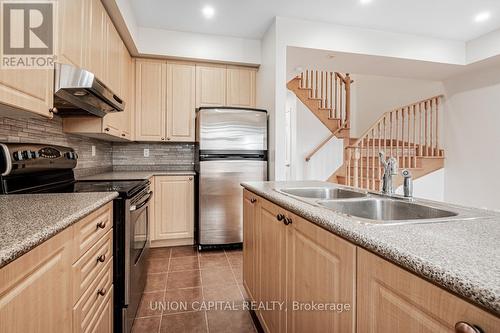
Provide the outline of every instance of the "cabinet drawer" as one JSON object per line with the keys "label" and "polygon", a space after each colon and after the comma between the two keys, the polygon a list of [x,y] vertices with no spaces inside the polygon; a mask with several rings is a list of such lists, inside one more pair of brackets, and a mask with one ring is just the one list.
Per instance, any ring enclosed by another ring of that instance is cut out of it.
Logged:
{"label": "cabinet drawer", "polygon": [[80,297],[96,279],[100,272],[111,259],[113,254],[112,251],[112,230],[109,230],[107,234],[102,238],[87,252],[72,266],[73,274],[73,300],[75,304]]}
{"label": "cabinet drawer", "polygon": [[81,220],[75,226],[74,232],[75,242],[74,261],[76,261],[85,253],[100,239],[112,228],[112,201]]}
{"label": "cabinet drawer", "polygon": [[112,294],[112,259],[107,263],[105,268],[93,282],[73,309],[73,332],[92,332],[94,327],[99,320],[100,314],[99,312],[108,301]]}

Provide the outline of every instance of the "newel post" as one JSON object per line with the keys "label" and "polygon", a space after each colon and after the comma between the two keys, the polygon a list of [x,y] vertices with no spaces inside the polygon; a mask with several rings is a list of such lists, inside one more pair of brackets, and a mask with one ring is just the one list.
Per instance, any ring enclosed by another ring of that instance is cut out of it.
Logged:
{"label": "newel post", "polygon": [[350,74],[346,72],[345,83],[345,90],[346,96],[345,100],[346,100],[345,106],[346,108],[345,113],[346,117],[345,122],[345,126],[346,128],[350,128],[350,116],[351,100],[350,91],[351,87],[351,83],[353,83],[353,81],[351,81]]}

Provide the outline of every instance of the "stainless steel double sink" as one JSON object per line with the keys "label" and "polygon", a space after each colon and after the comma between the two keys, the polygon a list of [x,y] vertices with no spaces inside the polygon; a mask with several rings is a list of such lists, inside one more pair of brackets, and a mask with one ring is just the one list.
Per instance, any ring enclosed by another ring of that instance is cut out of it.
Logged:
{"label": "stainless steel double sink", "polygon": [[[472,209],[463,208],[422,200],[405,198],[396,196],[392,197],[383,196],[376,193],[335,186],[326,185],[324,186],[279,188],[275,190],[283,194],[288,195],[316,206],[320,206],[345,215],[355,217],[358,222],[369,224],[387,225],[425,223],[443,222],[461,220],[474,219],[480,217],[474,214]],[[453,207],[451,211],[449,207]]]}

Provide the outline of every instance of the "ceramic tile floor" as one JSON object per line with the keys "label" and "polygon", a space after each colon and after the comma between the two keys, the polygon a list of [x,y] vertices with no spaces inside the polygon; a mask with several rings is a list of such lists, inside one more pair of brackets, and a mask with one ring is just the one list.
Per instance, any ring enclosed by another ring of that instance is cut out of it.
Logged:
{"label": "ceramic tile floor", "polygon": [[[231,302],[217,304],[237,304],[242,301],[246,295],[242,283],[242,250],[226,250],[203,252],[198,252],[194,247],[188,246],[161,248],[151,249],[147,284],[137,313],[132,332],[137,333],[184,333],[196,333],[200,332],[211,333],[239,333],[256,332],[252,319],[248,311],[242,310],[199,309],[201,304],[208,304],[212,301]],[[174,305],[183,300],[184,308],[176,308]],[[157,302],[171,307],[159,307]]]}

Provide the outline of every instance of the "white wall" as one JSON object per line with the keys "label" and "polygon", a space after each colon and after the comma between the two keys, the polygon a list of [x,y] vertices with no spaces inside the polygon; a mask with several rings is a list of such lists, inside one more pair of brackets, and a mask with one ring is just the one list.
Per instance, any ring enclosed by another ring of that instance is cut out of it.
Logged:
{"label": "white wall", "polygon": [[196,60],[207,60],[252,65],[258,65],[261,61],[261,41],[259,40],[220,36],[204,34],[183,32],[149,28],[139,27],[136,42],[139,53],[146,55],[156,55],[189,59]]}
{"label": "white wall", "polygon": [[337,168],[341,166],[343,162],[343,140],[334,138],[319,151],[306,163],[305,157],[325,139],[332,134],[305,105],[297,98],[296,119],[297,124],[295,132],[296,142],[293,151],[293,172],[294,180],[327,180]]}
{"label": "white wall", "polygon": [[352,86],[354,103],[353,106],[351,132],[353,137],[360,137],[383,113],[408,104],[430,97],[443,94],[444,90],[442,82],[436,81],[420,80],[382,76],[351,74],[354,81]]}
{"label": "white wall", "polygon": [[487,58],[495,56],[500,54],[500,29],[499,29],[469,41],[466,44],[466,63],[472,63],[483,60]]}
{"label": "white wall", "polygon": [[492,209],[500,209],[499,191],[500,185],[499,169],[500,163],[500,68],[496,67],[447,80],[444,84],[447,95],[447,112],[445,112],[445,121],[446,125],[445,134],[445,188],[444,195],[445,201],[471,206],[484,207]]}
{"label": "white wall", "polygon": [[[268,140],[269,180],[275,180],[275,148],[277,144],[276,133],[275,105],[276,101],[275,97],[276,87],[276,33],[275,24],[272,24],[265,34],[262,40],[261,57],[261,65],[256,76],[256,103],[258,108],[262,108],[268,110],[269,119],[268,124],[269,128],[268,133],[269,135]],[[284,144],[284,141],[280,139],[280,144]]]}

